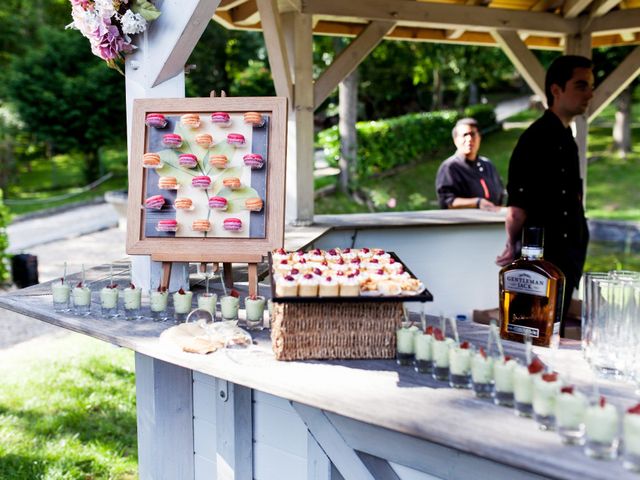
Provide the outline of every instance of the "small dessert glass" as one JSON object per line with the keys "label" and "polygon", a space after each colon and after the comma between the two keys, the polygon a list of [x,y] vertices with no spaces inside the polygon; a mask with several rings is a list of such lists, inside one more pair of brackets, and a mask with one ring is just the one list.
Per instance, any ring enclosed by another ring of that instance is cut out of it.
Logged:
{"label": "small dessert glass", "polygon": [[123,295],[124,315],[127,320],[133,320],[137,319],[142,318],[141,313],[141,304],[142,292],[141,288],[131,286],[123,289]]}
{"label": "small dessert glass", "polygon": [[563,387],[556,400],[555,412],[556,428],[564,444],[578,444],[582,442],[584,435],[584,417],[588,403],[587,399],[581,392],[577,391],[572,387]]}
{"label": "small dessert glass", "polygon": [[118,290],[116,286],[104,286],[100,291],[100,300],[101,312],[104,317],[112,318],[118,316]]}
{"label": "small dessert glass", "polygon": [[517,364],[516,360],[497,358],[494,363],[494,403],[497,405],[509,407],[513,407],[514,403],[514,397],[513,372]]}
{"label": "small dessert glass", "polygon": [[414,368],[416,372],[432,374],[433,370],[433,342],[434,340],[432,335],[424,333],[416,333],[414,337],[414,345],[415,355]]}
{"label": "small dessert glass", "polygon": [[534,379],[538,374],[532,375],[526,365],[519,365],[513,370],[514,402],[514,407],[516,415],[523,417],[531,417],[533,414],[533,385]]}
{"label": "small dessert glass", "polygon": [[66,312],[70,311],[70,299],[71,291],[70,287],[66,284],[60,282],[52,285],[52,291],[53,303],[54,311],[59,312]]}
{"label": "small dessert glass", "polygon": [[432,375],[434,379],[441,381],[449,381],[449,351],[454,343],[455,343],[453,339],[447,337],[443,340],[435,340],[433,343],[433,371]]}
{"label": "small dessert glass", "polygon": [[633,412],[639,408],[635,407],[634,409],[630,409],[625,415],[623,421],[624,458],[623,463],[624,468],[631,471],[640,471],[640,414]]}
{"label": "small dessert glass", "polygon": [[492,396],[494,387],[493,376],[493,370],[494,358],[486,355],[479,351],[474,353],[471,362],[471,369],[472,385],[475,396],[479,398],[489,398]]}
{"label": "small dessert glass", "polygon": [[224,295],[220,301],[221,313],[223,321],[232,323],[237,324],[238,319],[239,307],[239,297],[234,296],[230,295]]}
{"label": "small dessert glass", "polygon": [[541,430],[553,430],[555,427],[555,414],[556,400],[561,388],[561,383],[555,373],[536,376],[533,381],[533,417]]}
{"label": "small dessert glass", "polygon": [[420,330],[414,325],[409,326],[403,325],[402,327],[396,330],[396,344],[397,348],[396,359],[398,365],[402,365],[404,366],[411,365],[415,357],[414,337]]}
{"label": "small dessert glass", "polygon": [[253,297],[246,297],[245,300],[246,328],[250,330],[262,330],[264,325],[265,298],[262,296],[255,296]]}
{"label": "small dessert glass", "polygon": [[217,298],[217,294],[213,293],[202,293],[197,296],[197,300],[198,308],[208,311],[212,316],[215,321]]}
{"label": "small dessert glass", "polygon": [[184,323],[186,320],[188,314],[191,310],[191,306],[193,297],[193,292],[189,291],[185,291],[181,289],[181,290],[173,294],[174,318],[175,323]]}
{"label": "small dessert glass", "polygon": [[584,419],[585,429],[585,436],[584,451],[587,456],[600,459],[612,459],[616,458],[618,453],[619,437],[618,431],[619,427],[619,416],[616,407],[609,403],[603,404],[602,400],[601,402],[590,406],[586,410]]}
{"label": "small dessert glass", "polygon": [[449,351],[449,384],[452,388],[465,389],[469,389],[472,387],[471,376],[471,364],[472,352],[466,341],[461,345],[454,345]]}
{"label": "small dessert glass", "polygon": [[168,306],[168,299],[169,295],[166,290],[163,291],[153,290],[149,292],[150,304],[150,310],[151,318],[155,321],[163,321],[169,318],[167,306]]}
{"label": "small dessert glass", "polygon": [[91,308],[91,291],[88,287],[84,286],[76,286],[72,292],[74,306],[73,310],[75,314],[82,315],[89,315]]}

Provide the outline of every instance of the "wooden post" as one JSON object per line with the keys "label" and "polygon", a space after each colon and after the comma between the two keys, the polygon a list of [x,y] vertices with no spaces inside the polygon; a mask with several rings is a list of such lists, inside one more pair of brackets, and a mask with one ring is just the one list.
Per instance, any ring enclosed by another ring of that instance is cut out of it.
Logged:
{"label": "wooden post", "polygon": [[248,292],[250,296],[258,294],[258,263],[248,263]]}
{"label": "wooden post", "polygon": [[232,263],[228,262],[223,262],[223,277],[225,286],[230,289],[233,288],[233,283],[234,285],[233,278]]}

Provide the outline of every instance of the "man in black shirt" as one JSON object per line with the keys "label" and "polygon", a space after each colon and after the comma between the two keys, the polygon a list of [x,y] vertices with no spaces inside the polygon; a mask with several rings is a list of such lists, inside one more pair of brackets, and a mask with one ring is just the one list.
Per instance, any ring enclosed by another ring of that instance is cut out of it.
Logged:
{"label": "man in black shirt", "polygon": [[477,208],[492,211],[499,210],[503,198],[504,188],[497,171],[492,163],[486,158],[478,155],[481,139],[476,119],[471,118],[465,118],[458,121],[452,131],[453,140],[457,148],[456,153],[444,161],[439,168],[436,179],[436,189],[441,208]]}
{"label": "man in black shirt", "polygon": [[[566,278],[563,317],[566,316],[574,289],[578,286],[583,270],[589,235],[583,207],[583,183],[580,173],[578,149],[569,126],[575,117],[585,113],[593,94],[594,79],[591,60],[578,56],[561,56],[554,61],[547,72],[545,82],[548,110],[521,135],[510,160],[508,183],[508,210],[506,221],[507,243],[505,249],[496,260],[497,264],[503,266],[514,260],[519,253],[518,245],[524,225],[544,227],[544,257],[562,270]],[[560,333],[564,333],[564,317]]]}

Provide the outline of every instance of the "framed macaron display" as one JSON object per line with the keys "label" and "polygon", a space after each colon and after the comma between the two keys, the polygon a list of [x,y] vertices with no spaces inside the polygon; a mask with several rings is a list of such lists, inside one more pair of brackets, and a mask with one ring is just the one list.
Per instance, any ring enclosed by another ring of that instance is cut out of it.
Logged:
{"label": "framed macaron display", "polygon": [[223,98],[139,99],[134,101],[132,143],[130,167],[127,250],[128,254],[162,254],[163,259],[175,252],[181,259],[195,248],[194,259],[233,251],[236,259],[244,254],[252,259],[282,245],[284,231],[284,218],[287,99],[275,97]]}

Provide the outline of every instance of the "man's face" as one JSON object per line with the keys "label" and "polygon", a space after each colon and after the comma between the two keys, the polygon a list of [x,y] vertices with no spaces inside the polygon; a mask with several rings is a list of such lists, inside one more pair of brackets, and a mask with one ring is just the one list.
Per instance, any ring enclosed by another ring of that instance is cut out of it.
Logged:
{"label": "man's face", "polygon": [[476,127],[471,125],[461,125],[456,128],[456,134],[454,140],[458,152],[465,156],[466,159],[471,160],[475,160],[481,143],[481,137]]}
{"label": "man's face", "polygon": [[561,113],[570,117],[574,117],[585,113],[593,96],[594,78],[591,68],[575,68],[571,79],[567,81],[564,90],[559,85],[555,84],[551,85],[551,90],[554,97],[554,106]]}

